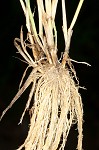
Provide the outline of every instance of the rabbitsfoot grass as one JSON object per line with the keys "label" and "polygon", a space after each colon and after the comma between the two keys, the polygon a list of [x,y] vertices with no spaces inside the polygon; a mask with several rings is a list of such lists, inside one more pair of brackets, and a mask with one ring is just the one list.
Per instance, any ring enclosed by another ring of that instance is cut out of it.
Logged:
{"label": "rabbitsfoot grass", "polygon": [[[71,38],[72,34],[72,30],[77,18],[81,7],[84,0],[80,0],[77,9],[70,26],[67,30],[67,20],[66,13],[65,0],[61,0],[62,8],[62,14],[63,26],[62,26],[65,44],[64,52],[60,61],[58,60],[57,51],[58,51],[57,44],[57,27],[55,23],[55,18],[58,0],[36,0],[37,4],[38,11],[39,31],[37,32],[35,21],[34,17],[35,13],[32,13],[30,5],[30,0],[20,0],[20,2],[26,18],[27,36],[27,40],[24,40],[23,35],[23,30],[21,27],[20,38],[15,38],[14,43],[20,54],[21,54],[28,66],[25,71],[21,80],[18,93],[16,95],[13,99],[9,106],[3,111],[1,119],[7,111],[15,102],[29,86],[31,83],[31,88],[26,105],[19,122],[21,124],[26,111],[29,110],[30,116],[30,122],[29,129],[27,137],[22,145],[17,150],[21,150],[25,147],[25,150],[64,150],[65,145],[67,141],[67,138],[72,125],[73,124],[77,123],[78,135],[78,142],[77,149],[82,150],[82,136],[83,110],[81,97],[79,93],[79,82],[76,76],[76,72],[73,66],[69,57],[69,51]],[[23,82],[26,75],[27,71],[31,66],[32,70],[25,82]],[[33,103],[30,109],[31,99]],[[29,54],[32,53],[32,55]]]}

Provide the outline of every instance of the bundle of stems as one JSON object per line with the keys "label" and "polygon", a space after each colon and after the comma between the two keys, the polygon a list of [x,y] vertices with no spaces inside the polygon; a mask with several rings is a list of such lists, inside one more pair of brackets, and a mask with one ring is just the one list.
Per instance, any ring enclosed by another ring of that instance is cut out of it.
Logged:
{"label": "bundle of stems", "polygon": [[[27,102],[24,111],[20,120],[21,124],[25,113],[29,108],[30,114],[30,124],[28,133],[27,137],[25,141],[18,149],[19,150],[25,148],[25,150],[64,150],[64,149],[72,124],[77,123],[78,133],[78,142],[77,149],[82,150],[82,133],[83,111],[82,102],[81,97],[78,91],[79,89],[79,83],[77,78],[76,73],[69,57],[69,52],[70,42],[72,34],[72,30],[78,16],[81,7],[84,0],[80,0],[69,29],[67,29],[67,22],[66,11],[65,0],[61,0],[62,8],[62,14],[63,26],[62,26],[65,44],[65,49],[61,61],[58,60],[57,51],[58,51],[57,44],[57,31],[55,21],[56,12],[58,0],[36,0],[37,4],[38,12],[39,27],[39,31],[37,32],[34,16],[35,15],[31,10],[30,4],[30,0],[20,0],[20,2],[26,18],[27,36],[26,40],[23,39],[23,31],[21,27],[20,38],[15,38],[14,43],[20,54],[21,54],[28,66],[25,71],[21,80],[18,93],[16,95],[13,99],[9,106],[3,111],[1,119],[7,111],[15,102],[28,87],[31,83],[31,88]],[[25,76],[29,67],[33,68],[31,72],[25,82],[23,82]],[[30,109],[30,105],[31,99],[33,104]],[[32,51],[32,57],[30,54]]]}

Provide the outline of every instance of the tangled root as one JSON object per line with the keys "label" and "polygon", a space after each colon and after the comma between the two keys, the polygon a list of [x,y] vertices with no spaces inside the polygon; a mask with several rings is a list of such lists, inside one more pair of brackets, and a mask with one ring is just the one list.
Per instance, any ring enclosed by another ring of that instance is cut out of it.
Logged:
{"label": "tangled root", "polygon": [[[78,85],[75,85],[75,83],[72,76],[69,71],[68,68],[64,68],[59,64],[57,67],[49,65],[43,67],[43,73],[39,74],[39,78],[38,79],[38,74],[36,75],[35,73],[35,81],[33,81],[33,84],[36,80],[37,84],[35,84],[35,93],[33,93],[32,94],[33,90],[30,95],[34,96],[34,104],[30,111],[31,115],[30,120],[30,126],[29,130],[28,135],[23,145],[18,148],[18,150],[21,150],[24,146],[25,150],[55,150],[59,149],[60,150],[64,150],[64,149],[70,129],[72,124],[76,123],[77,121],[78,125],[78,130],[79,134],[78,139],[78,150],[82,150],[82,122],[83,114],[82,103],[81,98],[78,92]],[[31,80],[33,79],[31,75]]]}

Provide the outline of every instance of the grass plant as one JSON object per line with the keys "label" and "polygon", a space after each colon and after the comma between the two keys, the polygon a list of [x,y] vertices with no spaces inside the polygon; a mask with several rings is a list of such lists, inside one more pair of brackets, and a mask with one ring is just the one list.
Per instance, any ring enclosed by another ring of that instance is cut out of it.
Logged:
{"label": "grass plant", "polygon": [[[1,118],[3,117],[8,110],[17,100],[22,94],[29,86],[31,83],[31,88],[27,102],[21,118],[19,119],[21,124],[26,111],[29,110],[30,114],[30,122],[29,129],[27,137],[22,145],[17,150],[21,150],[25,147],[25,150],[64,150],[65,144],[66,144],[72,124],[77,123],[78,133],[78,142],[77,149],[82,150],[82,130],[83,130],[82,126],[83,122],[83,109],[81,97],[78,91],[80,86],[79,87],[79,82],[76,76],[76,72],[72,64],[69,56],[69,52],[71,37],[73,32],[73,28],[84,0],[80,0],[72,21],[69,28],[67,28],[66,5],[65,0],[61,0],[62,8],[62,14],[63,26],[62,26],[65,44],[64,52],[61,60],[58,60],[57,51],[58,51],[57,44],[57,30],[55,20],[56,12],[57,8],[58,0],[36,0],[37,4],[38,12],[39,28],[39,32],[37,32],[34,16],[35,15],[32,11],[30,5],[30,0],[20,0],[20,2],[26,18],[27,36],[27,40],[24,40],[23,35],[23,29],[21,28],[20,34],[20,38],[15,38],[14,43],[19,53],[23,56],[24,60],[28,65],[23,75],[22,79],[20,83],[19,90],[8,107],[3,111]],[[23,81],[29,67],[33,69],[24,83]],[[30,105],[31,99],[34,103],[30,109]],[[30,55],[30,51],[32,52],[32,56]]]}

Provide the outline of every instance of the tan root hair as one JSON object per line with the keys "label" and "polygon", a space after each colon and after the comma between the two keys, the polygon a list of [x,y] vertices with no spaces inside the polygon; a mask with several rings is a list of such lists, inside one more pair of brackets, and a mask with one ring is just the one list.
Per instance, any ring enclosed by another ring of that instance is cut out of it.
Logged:
{"label": "tan root hair", "polygon": [[[77,78],[76,73],[69,57],[69,52],[70,42],[72,34],[72,30],[78,15],[81,7],[84,0],[80,0],[79,4],[69,29],[67,29],[66,10],[65,4],[65,0],[61,0],[62,4],[63,30],[65,45],[65,49],[62,58],[61,63],[58,59],[57,54],[57,32],[55,22],[55,18],[58,0],[36,0],[38,9],[39,27],[39,33],[37,33],[34,17],[31,10],[30,4],[30,0],[20,0],[20,2],[26,18],[26,26],[28,31],[27,36],[27,40],[23,40],[23,31],[21,27],[20,38],[21,39],[15,38],[14,43],[19,52],[23,57],[28,66],[25,71],[22,78],[20,85],[19,91],[13,99],[9,106],[3,111],[1,119],[7,111],[9,109],[28,87],[31,83],[32,85],[26,105],[25,109],[20,120],[21,124],[25,113],[29,108],[32,98],[34,102],[30,110],[30,125],[27,137],[23,145],[22,145],[17,149],[20,150],[23,148],[26,150],[64,150],[64,149],[72,124],[77,123],[78,133],[78,144],[77,149],[82,150],[82,133],[83,111],[82,102],[81,97],[78,91],[79,89],[79,83]],[[29,67],[32,67],[32,70],[24,84],[23,80]],[[30,57],[29,50],[31,50],[34,55]]]}

